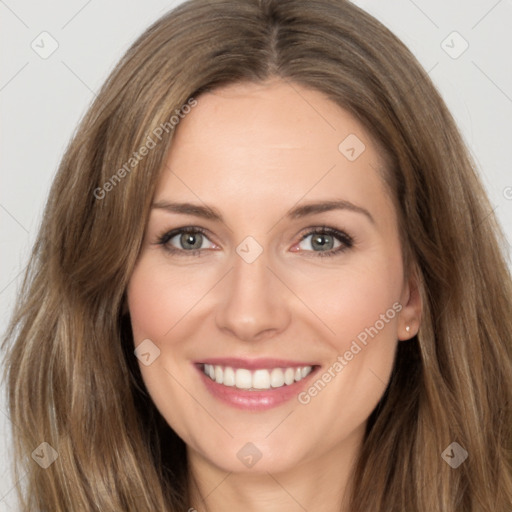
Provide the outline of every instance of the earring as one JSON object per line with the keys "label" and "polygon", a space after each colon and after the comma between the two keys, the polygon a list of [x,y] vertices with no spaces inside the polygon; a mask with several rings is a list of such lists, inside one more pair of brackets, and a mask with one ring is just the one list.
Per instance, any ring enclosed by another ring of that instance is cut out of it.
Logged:
{"label": "earring", "polygon": [[410,331],[410,327],[408,324],[405,328],[406,332],[409,333]]}

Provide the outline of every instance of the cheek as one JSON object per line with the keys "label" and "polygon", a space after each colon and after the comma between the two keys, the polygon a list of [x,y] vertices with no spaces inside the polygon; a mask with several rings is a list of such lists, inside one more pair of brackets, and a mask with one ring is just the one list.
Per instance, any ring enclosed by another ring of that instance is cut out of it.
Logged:
{"label": "cheek", "polygon": [[320,313],[322,319],[335,334],[329,338],[332,351],[330,360],[317,379],[299,398],[314,417],[323,418],[343,430],[365,421],[380,399],[388,383],[392,368],[397,344],[397,319],[403,306],[399,301],[402,289],[403,273],[401,257],[397,251],[396,255],[390,254],[370,258],[366,262],[341,269],[336,277],[324,282],[310,298]]}
{"label": "cheek", "polygon": [[379,252],[379,254],[369,254],[367,259],[358,260],[356,264],[344,266],[327,278],[317,280],[314,288],[309,287],[308,302],[332,333],[319,339],[329,343],[331,356],[317,379],[298,399],[314,417],[321,418],[342,430],[365,421],[380,399],[389,381],[397,345],[397,320],[403,305],[399,303],[403,284],[403,269],[400,252]]}
{"label": "cheek", "polygon": [[143,338],[158,339],[159,333],[164,327],[163,323],[164,317],[160,290],[155,289],[155,276],[150,272],[146,272],[143,266],[139,264],[135,269],[130,280],[127,291],[127,299],[130,315],[134,339],[136,345],[141,342]]}
{"label": "cheek", "polygon": [[[188,439],[189,434],[193,429],[191,424],[187,424],[183,411],[187,410],[191,417],[201,417],[201,409],[184,392],[180,382],[187,382],[187,366],[176,364],[182,354],[177,345],[182,335],[180,329],[186,322],[180,323],[197,300],[197,294],[201,291],[191,289],[192,280],[189,274],[182,272],[169,272],[166,268],[147,257],[142,257],[133,272],[127,290],[127,298],[135,346],[139,345],[144,339],[150,339],[158,348],[160,352],[156,359],[147,366],[139,360],[139,366],[143,380],[154,404],[172,428],[184,439]],[[172,339],[178,340],[173,344]],[[171,330],[173,335],[168,335]]]}
{"label": "cheek", "polygon": [[[331,332],[324,338],[331,340],[331,344],[339,354],[347,350],[352,340],[357,338],[364,339],[367,330],[376,327],[380,334],[394,338],[398,332],[396,328],[398,313],[402,307],[399,303],[403,285],[401,256],[392,257],[388,254],[381,257],[373,257],[354,265],[341,266],[336,272],[331,272],[327,275],[318,273],[315,279],[310,281],[307,287],[297,281],[295,289],[300,291],[300,295],[321,322]],[[319,323],[320,332],[327,332]]]}
{"label": "cheek", "polygon": [[198,301],[208,290],[208,280],[201,273],[187,270],[170,272],[168,266],[163,263],[153,263],[151,259],[143,257],[135,268],[130,280],[127,291],[127,297],[135,343],[139,343],[143,338],[149,338],[157,342],[163,338],[182,320]]}
{"label": "cheek", "polygon": [[400,296],[399,288],[385,276],[374,275],[367,273],[363,276],[350,276],[354,279],[344,279],[344,290],[338,295],[337,306],[341,311],[330,313],[337,318],[336,331],[345,343],[348,339],[352,340],[357,338],[364,342],[365,334],[370,329],[374,332],[375,328],[384,335],[396,332],[395,326],[396,322],[397,309],[401,309],[398,300]]}

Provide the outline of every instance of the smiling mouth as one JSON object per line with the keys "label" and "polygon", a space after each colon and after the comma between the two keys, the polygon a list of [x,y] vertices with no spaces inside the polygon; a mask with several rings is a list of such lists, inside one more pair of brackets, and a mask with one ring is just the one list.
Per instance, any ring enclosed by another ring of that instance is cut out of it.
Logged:
{"label": "smiling mouth", "polygon": [[252,370],[227,366],[207,364],[201,364],[200,367],[203,373],[213,381],[226,387],[231,387],[246,391],[256,391],[276,389],[291,385],[302,380],[312,372],[315,366],[288,367],[283,368],[261,369]]}

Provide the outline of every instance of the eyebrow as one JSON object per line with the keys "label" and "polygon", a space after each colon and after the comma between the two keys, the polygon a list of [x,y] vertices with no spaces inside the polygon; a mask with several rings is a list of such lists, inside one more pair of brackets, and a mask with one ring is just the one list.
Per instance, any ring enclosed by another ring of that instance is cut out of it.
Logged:
{"label": "eyebrow", "polygon": [[[334,210],[346,210],[364,215],[372,224],[375,224],[375,220],[368,210],[345,200],[329,200],[327,201],[315,202],[301,205],[293,208],[287,212],[286,217],[290,219],[299,219],[307,216]],[[214,221],[224,222],[222,215],[216,208],[206,205],[199,205],[191,203],[178,203],[161,200],[152,204],[152,209],[163,209],[172,213],[191,215]]]}

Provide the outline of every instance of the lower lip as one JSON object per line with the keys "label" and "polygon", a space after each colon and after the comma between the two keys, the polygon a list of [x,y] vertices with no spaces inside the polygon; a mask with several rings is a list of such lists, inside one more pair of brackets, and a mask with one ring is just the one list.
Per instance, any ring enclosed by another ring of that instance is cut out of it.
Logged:
{"label": "lower lip", "polygon": [[277,388],[272,388],[268,390],[254,391],[247,391],[239,389],[234,386],[230,387],[219,384],[206,375],[200,366],[196,366],[207,389],[214,397],[232,406],[240,409],[258,411],[270,409],[280,405],[290,400],[298,395],[306,385],[310,379],[317,371],[319,367],[314,367],[312,371],[304,378],[297,382]]}

